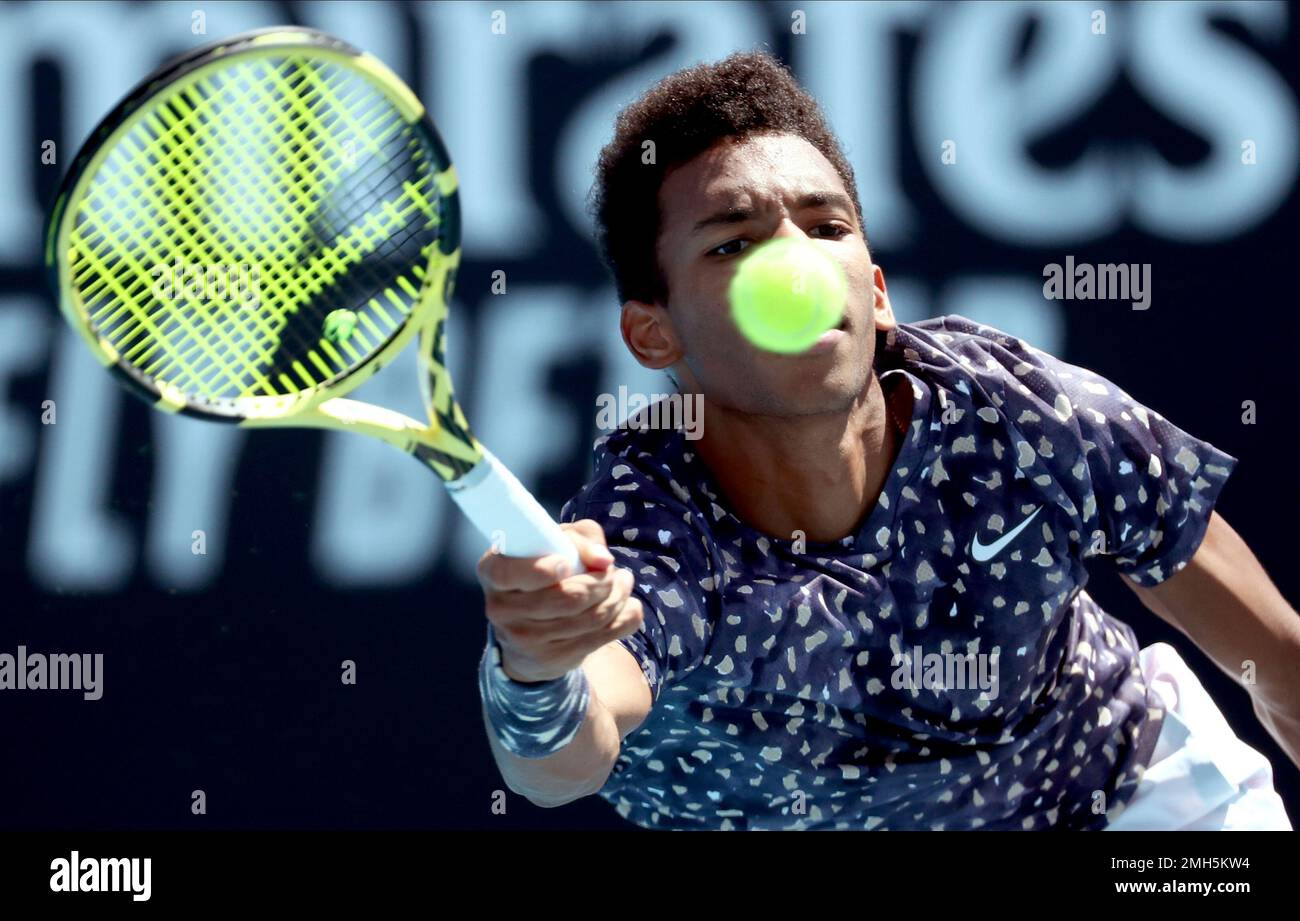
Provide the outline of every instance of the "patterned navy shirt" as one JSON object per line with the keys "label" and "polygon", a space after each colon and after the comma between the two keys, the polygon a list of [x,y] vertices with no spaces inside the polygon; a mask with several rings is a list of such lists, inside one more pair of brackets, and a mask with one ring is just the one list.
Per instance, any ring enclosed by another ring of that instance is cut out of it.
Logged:
{"label": "patterned navy shirt", "polygon": [[905,377],[914,390],[913,418],[878,501],[853,534],[835,543],[761,534],[729,511],[719,486],[681,431],[621,429],[596,441],[594,478],[563,508],[563,521],[591,517],[602,524],[617,562],[633,571],[646,614],[642,630],[620,641],[639,661],[655,700],[647,720],[628,737],[601,795],[634,823],[656,828],[1099,829],[1123,812],[1153,751],[1164,714],[1137,665],[1138,644],[1130,627],[1108,615],[1087,595],[1085,561],[1097,556],[1144,586],[1156,585],[1184,566],[1202,540],[1215,499],[1237,460],[1183,432],[1106,380],[994,329],[952,316],[902,325],[887,336],[876,371]]}

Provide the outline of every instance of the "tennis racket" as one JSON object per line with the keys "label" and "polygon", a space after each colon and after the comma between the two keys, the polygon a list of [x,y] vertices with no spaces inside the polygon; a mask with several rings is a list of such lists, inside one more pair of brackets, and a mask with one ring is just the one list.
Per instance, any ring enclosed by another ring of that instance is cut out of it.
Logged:
{"label": "tennis racket", "polygon": [[[46,226],[45,259],[64,315],[115,378],[160,410],[251,427],[312,427],[360,432],[410,453],[436,473],[476,528],[503,552],[522,557],[561,554],[582,572],[573,543],[516,478],[473,437],[445,367],[446,319],[461,253],[457,172],[420,100],[388,68],[371,56],[315,29],[277,27],[238,35],[186,53],[147,77],[94,129],[63,182]],[[426,422],[345,397],[414,341],[418,342]]]}

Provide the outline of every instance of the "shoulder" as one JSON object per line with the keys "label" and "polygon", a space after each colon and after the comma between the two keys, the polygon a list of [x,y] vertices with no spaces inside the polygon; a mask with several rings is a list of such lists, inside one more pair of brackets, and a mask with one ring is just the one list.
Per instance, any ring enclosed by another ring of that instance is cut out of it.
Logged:
{"label": "shoulder", "polygon": [[1092,411],[1094,403],[1116,400],[1132,406],[1131,399],[1113,383],[1092,370],[1065,361],[1012,334],[955,314],[899,326],[895,346],[909,363],[916,363],[941,385],[977,398],[980,394],[1014,420],[1023,415],[1032,420],[1042,411],[1066,424],[1076,411]]}
{"label": "shoulder", "polygon": [[957,315],[948,315],[907,324],[899,324],[895,347],[906,359],[939,369],[960,370],[968,375],[988,379],[1020,379],[1039,371],[1054,372],[1061,361],[1013,334]]}
{"label": "shoulder", "polygon": [[686,479],[686,451],[681,433],[669,430],[652,430],[619,429],[596,438],[592,450],[592,474],[569,503],[576,506],[595,507],[637,500],[682,504],[691,502],[691,494],[682,481]]}
{"label": "shoulder", "polygon": [[662,551],[671,546],[690,554],[712,545],[712,524],[716,519],[714,498],[703,481],[702,461],[695,456],[691,443],[680,430],[621,428],[597,438],[593,446],[592,475],[579,491],[566,503],[560,517],[563,522],[589,517],[601,524],[611,545]]}

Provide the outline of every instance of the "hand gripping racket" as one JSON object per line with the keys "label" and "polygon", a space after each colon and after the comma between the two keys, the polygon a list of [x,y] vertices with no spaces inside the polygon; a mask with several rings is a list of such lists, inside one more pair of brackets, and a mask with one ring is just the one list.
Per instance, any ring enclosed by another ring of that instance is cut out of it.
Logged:
{"label": "hand gripping racket", "polygon": [[[410,89],[377,59],[317,30],[282,27],[246,33],[188,52],[147,77],[96,127],[65,177],[47,224],[45,254],[63,313],[104,366],[158,409],[251,427],[306,426],[361,432],[411,453],[441,477],[457,504],[485,537],[513,556],[565,555],[575,572],[582,571],[573,543],[509,471],[472,436],[444,363],[447,313],[461,253],[457,173],[423,106]],[[345,397],[416,339],[428,422]]]}

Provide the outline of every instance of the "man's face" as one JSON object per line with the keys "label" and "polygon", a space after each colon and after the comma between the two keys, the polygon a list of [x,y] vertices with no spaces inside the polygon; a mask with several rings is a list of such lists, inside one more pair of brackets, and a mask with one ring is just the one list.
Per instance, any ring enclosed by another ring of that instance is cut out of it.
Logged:
{"label": "man's face", "polygon": [[[840,177],[828,160],[804,138],[785,134],[752,136],[740,142],[724,141],[667,174],[658,194],[662,219],[657,255],[668,284],[669,302],[662,317],[672,326],[683,354],[674,365],[684,389],[700,391],[715,404],[740,411],[767,415],[790,416],[845,411],[863,391],[871,373],[876,331],[894,326],[882,273],[873,265],[853,205]],[[831,334],[805,353],[784,356],[757,348],[742,335],[730,315],[728,287],[739,262],[751,248],[778,235],[809,238],[842,267],[849,285],[842,332]]]}

